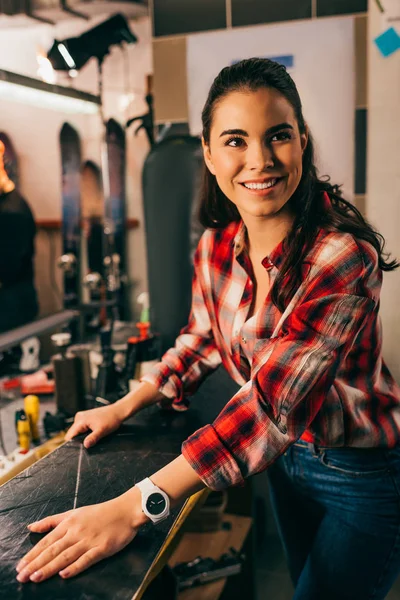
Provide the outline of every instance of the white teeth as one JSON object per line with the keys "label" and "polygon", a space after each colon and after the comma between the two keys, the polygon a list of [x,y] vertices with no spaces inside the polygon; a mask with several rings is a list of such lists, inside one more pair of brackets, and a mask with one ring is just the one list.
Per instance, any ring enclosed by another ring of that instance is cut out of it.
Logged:
{"label": "white teeth", "polygon": [[272,179],[267,182],[263,183],[245,183],[243,184],[246,188],[258,190],[267,189],[271,187],[276,184],[277,179],[275,178],[276,179]]}

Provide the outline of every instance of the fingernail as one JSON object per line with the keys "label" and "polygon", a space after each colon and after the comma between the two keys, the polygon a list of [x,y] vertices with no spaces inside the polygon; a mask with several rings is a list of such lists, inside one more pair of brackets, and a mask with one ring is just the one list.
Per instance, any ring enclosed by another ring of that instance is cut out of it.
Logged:
{"label": "fingernail", "polygon": [[20,582],[24,583],[28,581],[29,581],[29,572],[24,570],[18,574],[17,579]]}
{"label": "fingernail", "polygon": [[21,560],[18,564],[16,568],[16,570],[18,573],[24,569],[24,567],[29,563],[25,562],[27,561]]}
{"label": "fingernail", "polygon": [[59,572],[59,574],[60,576],[64,578],[69,576],[69,571],[66,569],[65,569]]}
{"label": "fingernail", "polygon": [[43,576],[43,573],[40,571],[36,571],[30,576],[30,580],[34,582],[37,582],[41,580]]}

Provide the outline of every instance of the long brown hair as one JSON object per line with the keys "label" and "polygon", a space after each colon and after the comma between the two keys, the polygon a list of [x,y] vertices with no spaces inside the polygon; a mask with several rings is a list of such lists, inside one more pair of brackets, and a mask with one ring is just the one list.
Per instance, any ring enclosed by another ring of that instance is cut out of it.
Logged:
{"label": "long brown hair", "polygon": [[[366,220],[354,205],[342,197],[339,185],[331,185],[329,177],[319,179],[315,165],[313,138],[308,130],[308,142],[303,154],[302,166],[303,170],[299,185],[289,201],[295,216],[294,224],[285,241],[285,258],[271,292],[272,301],[283,312],[301,282],[301,266],[305,257],[313,245],[320,228],[351,233],[355,237],[368,242],[376,249],[379,259],[379,267],[385,271],[392,271],[400,265],[396,260],[389,261],[389,255],[384,252],[385,240]],[[232,91],[255,91],[261,88],[272,88],[282,94],[293,107],[300,133],[305,133],[307,129],[303,115],[300,97],[295,84],[284,66],[268,59],[252,58],[237,63],[222,70],[213,82],[202,113],[203,135],[205,143],[209,145],[211,128],[214,111],[218,102]],[[215,178],[204,164],[204,170],[200,202],[199,217],[203,226],[207,228],[223,228],[233,221],[240,221],[241,217],[235,205],[227,198],[219,187]],[[325,201],[323,192],[327,192],[331,201],[328,207]]]}

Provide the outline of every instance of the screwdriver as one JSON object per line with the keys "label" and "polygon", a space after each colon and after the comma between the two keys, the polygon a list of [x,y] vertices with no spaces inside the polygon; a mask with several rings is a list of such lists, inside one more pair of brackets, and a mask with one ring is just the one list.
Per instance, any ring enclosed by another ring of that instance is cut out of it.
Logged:
{"label": "screwdriver", "polygon": [[38,396],[34,395],[27,395],[24,400],[24,407],[25,413],[29,421],[30,429],[33,443],[36,443],[40,441],[39,433],[38,429],[38,425],[40,410],[40,404]]}
{"label": "screwdriver", "polygon": [[24,453],[28,452],[30,447],[30,428],[29,421],[24,411],[23,410],[17,411],[16,416],[16,424],[18,440],[18,443],[21,449],[21,452]]}

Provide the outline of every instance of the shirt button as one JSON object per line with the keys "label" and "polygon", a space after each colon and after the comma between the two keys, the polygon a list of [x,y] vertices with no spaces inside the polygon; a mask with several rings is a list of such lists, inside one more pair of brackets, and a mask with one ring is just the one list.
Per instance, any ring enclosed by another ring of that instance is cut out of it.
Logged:
{"label": "shirt button", "polygon": [[248,340],[244,337],[242,337],[243,344],[244,343],[248,342],[246,341]]}
{"label": "shirt button", "polygon": [[268,270],[272,269],[274,265],[273,264],[268,257],[267,257],[263,259],[261,264],[263,265],[266,270]]}

